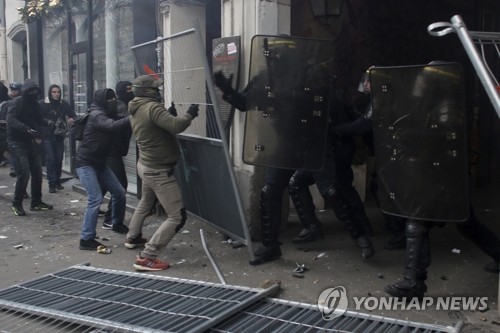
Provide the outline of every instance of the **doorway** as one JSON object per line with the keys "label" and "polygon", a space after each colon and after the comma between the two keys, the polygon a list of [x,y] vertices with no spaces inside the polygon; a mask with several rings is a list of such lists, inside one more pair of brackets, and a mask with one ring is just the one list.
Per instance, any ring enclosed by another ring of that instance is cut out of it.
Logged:
{"label": "doorway", "polygon": [[[87,111],[88,107],[87,70],[87,42],[78,42],[80,43],[75,43],[70,46],[70,62],[69,83],[72,108],[78,116],[84,115]],[[70,136],[70,139],[65,141],[65,156],[63,162],[63,170],[74,175],[76,151],[78,143],[75,139]]]}

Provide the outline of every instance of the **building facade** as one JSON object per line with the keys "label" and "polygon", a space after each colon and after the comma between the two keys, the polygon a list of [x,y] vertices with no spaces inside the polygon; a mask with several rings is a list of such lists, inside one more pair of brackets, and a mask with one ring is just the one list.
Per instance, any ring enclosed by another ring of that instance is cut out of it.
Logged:
{"label": "building facade", "polygon": [[[89,0],[73,1],[70,8],[56,11],[30,23],[23,22],[17,9],[19,1],[0,0],[0,78],[5,82],[22,82],[27,78],[36,79],[46,96],[48,85],[55,83],[61,86],[64,99],[69,101],[77,113],[84,113],[91,102],[94,90],[106,87],[114,88],[119,80],[132,80],[136,75],[132,46],[190,28],[194,19],[199,21],[207,47],[207,58],[211,56],[211,40],[219,37],[240,36],[242,48],[239,86],[244,87],[248,80],[251,37],[258,34],[284,34],[302,37],[334,40],[336,45],[335,57],[337,74],[336,85],[345,92],[347,104],[355,105],[357,84],[361,73],[371,65],[404,65],[428,63],[433,60],[459,61],[470,79],[467,85],[467,101],[471,114],[474,108],[481,111],[480,134],[483,144],[477,148],[483,158],[476,171],[486,178],[498,164],[499,146],[493,138],[498,138],[498,127],[487,101],[477,97],[484,95],[468,62],[454,36],[440,40],[431,38],[425,30],[428,24],[438,21],[446,21],[459,12],[472,30],[500,31],[500,5],[494,0],[473,1],[459,0],[399,0],[393,1],[353,0],[349,1],[337,0],[123,0]],[[230,131],[230,149],[244,203],[248,210],[251,223],[257,221],[258,202],[263,179],[263,170],[243,163],[241,158],[245,113],[236,113]],[[135,170],[136,146],[132,143],[126,163],[131,193],[137,193],[138,181]],[[76,143],[68,140],[63,170],[72,174]],[[313,9],[326,9],[325,3],[336,8],[331,13],[317,12]]]}

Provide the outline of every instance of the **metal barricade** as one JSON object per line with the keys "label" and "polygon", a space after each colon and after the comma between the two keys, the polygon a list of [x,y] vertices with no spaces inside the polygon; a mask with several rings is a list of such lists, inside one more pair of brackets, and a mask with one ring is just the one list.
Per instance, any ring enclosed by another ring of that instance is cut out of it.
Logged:
{"label": "metal barricade", "polygon": [[457,34],[491,102],[499,118],[500,118],[500,86],[499,82],[490,68],[485,55],[488,49],[493,48],[500,60],[500,32],[487,32],[469,31],[460,15],[456,15],[451,18],[450,22],[438,22],[428,25],[428,33],[433,36],[443,36],[453,32]]}
{"label": "metal barricade", "polygon": [[[168,107],[174,102],[180,117],[184,115],[191,104],[198,104],[200,108],[199,115],[188,129],[177,136],[181,152],[181,156],[176,168],[176,174],[183,197],[184,203],[188,212],[220,229],[223,233],[247,245],[250,257],[253,258],[252,244],[233,168],[226,137],[219,134],[224,132],[211,74],[198,27],[187,30],[141,44],[132,47],[136,63],[136,72],[142,75],[148,74],[164,80],[164,95]],[[206,116],[210,111],[213,117]]]}
{"label": "metal barricade", "polygon": [[[438,22],[428,25],[428,31],[430,35],[440,37],[455,32],[458,36],[493,106],[500,119],[500,85],[498,80],[488,64],[485,53],[492,48],[500,60],[500,32],[491,32],[469,31],[460,15],[456,15],[451,18],[450,22]],[[497,297],[500,301],[500,289]],[[500,303],[497,309],[500,314]]]}

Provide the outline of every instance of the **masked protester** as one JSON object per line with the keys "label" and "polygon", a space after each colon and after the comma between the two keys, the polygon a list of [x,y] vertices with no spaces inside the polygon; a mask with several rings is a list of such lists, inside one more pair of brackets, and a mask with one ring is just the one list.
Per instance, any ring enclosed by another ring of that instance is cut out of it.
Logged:
{"label": "masked protester", "polygon": [[[115,175],[124,189],[127,190],[128,182],[123,157],[127,155],[132,132],[130,127],[120,129],[120,130],[116,135],[120,137],[114,142],[109,156],[106,162],[107,165]],[[129,81],[120,81],[116,84],[117,106],[117,110],[116,119],[120,119],[129,116],[128,104],[134,97],[132,90],[132,83]],[[109,200],[107,210],[104,214],[103,229],[112,229],[112,204]],[[107,189],[103,189],[104,195],[107,191]]]}
{"label": "masked protester", "polygon": [[7,126],[8,148],[15,162],[17,179],[12,208],[15,215],[20,216],[26,215],[22,203],[27,186],[31,175],[31,203],[30,210],[35,211],[51,210],[54,207],[42,202],[42,168],[41,164],[42,152],[42,134],[41,130],[45,124],[41,114],[40,107],[38,103],[38,97],[40,90],[37,84],[33,80],[27,79],[23,85],[21,96],[15,97],[9,106],[7,113]]}
{"label": "masked protester", "polygon": [[125,117],[117,120],[117,102],[115,92],[111,89],[102,89],[95,92],[94,100],[89,110],[90,114],[83,133],[83,137],[76,154],[76,171],[82,184],[86,190],[88,202],[84,217],[79,246],[79,250],[93,250],[105,254],[111,253],[111,249],[106,247],[96,240],[96,228],[99,212],[99,208],[103,200],[102,188],[106,188],[111,194],[111,214],[112,230],[123,234],[128,232],[127,226],[123,223],[125,214],[126,202],[125,190],[115,175],[106,164],[112,148],[120,138],[118,134],[121,130],[130,128],[129,118]]}
{"label": "masked protester", "polygon": [[47,97],[39,103],[42,111],[42,116],[48,125],[42,129],[44,138],[44,146],[46,161],[47,178],[49,185],[49,192],[54,193],[65,188],[61,185],[62,164],[64,155],[64,142],[68,129],[68,125],[72,124],[76,115],[67,101],[61,99],[61,87],[55,84],[49,86]]}

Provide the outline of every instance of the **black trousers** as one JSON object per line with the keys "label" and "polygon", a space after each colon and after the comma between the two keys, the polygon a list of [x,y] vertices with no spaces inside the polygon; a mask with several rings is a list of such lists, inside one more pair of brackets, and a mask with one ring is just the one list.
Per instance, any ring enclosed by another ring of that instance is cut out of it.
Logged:
{"label": "black trousers", "polygon": [[12,203],[18,205],[22,204],[23,198],[27,188],[31,176],[31,205],[35,205],[41,203],[42,193],[42,151],[42,146],[32,142],[28,142],[8,141],[8,148],[15,162],[15,169],[17,176],[14,197]]}

